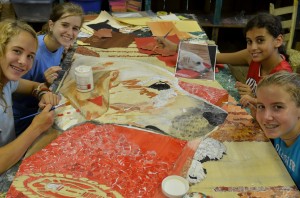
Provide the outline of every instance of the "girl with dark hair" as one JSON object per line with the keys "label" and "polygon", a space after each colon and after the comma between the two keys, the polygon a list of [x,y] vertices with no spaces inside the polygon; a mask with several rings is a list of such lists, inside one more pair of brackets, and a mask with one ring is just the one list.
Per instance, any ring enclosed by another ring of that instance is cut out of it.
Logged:
{"label": "girl with dark hair", "polygon": [[248,64],[249,66],[246,83],[236,82],[236,87],[241,97],[240,103],[245,107],[251,104],[256,105],[256,90],[257,84],[263,76],[283,70],[290,72],[292,72],[292,68],[288,62],[286,54],[284,49],[283,36],[281,21],[278,17],[267,13],[259,13],[249,20],[245,28],[245,32],[247,47],[246,49],[236,52],[230,53],[221,53],[217,54],[217,63],[222,63],[234,65],[244,65]]}

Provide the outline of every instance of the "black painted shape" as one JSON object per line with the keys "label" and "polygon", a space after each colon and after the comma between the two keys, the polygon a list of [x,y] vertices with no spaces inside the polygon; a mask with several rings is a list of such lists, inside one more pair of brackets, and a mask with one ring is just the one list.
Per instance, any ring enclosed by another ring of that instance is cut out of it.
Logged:
{"label": "black painted shape", "polygon": [[165,90],[170,89],[170,85],[164,82],[160,81],[158,82],[157,82],[149,86],[149,88],[155,89],[158,90]]}

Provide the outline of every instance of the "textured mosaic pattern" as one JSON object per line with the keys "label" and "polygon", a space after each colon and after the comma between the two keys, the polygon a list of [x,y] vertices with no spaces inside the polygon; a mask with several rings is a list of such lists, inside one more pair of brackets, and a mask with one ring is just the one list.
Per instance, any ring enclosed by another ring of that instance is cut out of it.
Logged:
{"label": "textured mosaic pattern", "polygon": [[48,197],[52,196],[59,197],[152,197],[161,195],[160,186],[162,179],[180,168],[180,161],[184,161],[192,155],[191,149],[186,148],[187,142],[167,136],[141,131],[133,128],[111,125],[96,125],[92,123],[86,123],[75,127],[65,132],[44,149],[32,156],[24,160],[8,193],[7,197],[24,197],[24,195],[43,197]]}

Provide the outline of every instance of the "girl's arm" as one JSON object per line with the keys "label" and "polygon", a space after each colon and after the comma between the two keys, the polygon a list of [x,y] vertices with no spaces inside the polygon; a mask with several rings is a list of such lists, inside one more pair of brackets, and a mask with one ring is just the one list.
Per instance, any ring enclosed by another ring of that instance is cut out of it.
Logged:
{"label": "girl's arm", "polygon": [[59,102],[59,96],[55,94],[52,93],[44,83],[40,83],[31,81],[30,80],[20,79],[18,89],[17,87],[16,93],[30,95],[30,94],[34,96],[40,101],[39,103],[39,107],[43,109],[47,104],[51,104],[53,106],[57,105]]}
{"label": "girl's arm", "polygon": [[40,100],[39,107],[43,109],[40,114],[37,115],[27,129],[17,138],[15,140],[4,146],[0,147],[0,174],[8,169],[20,160],[29,147],[35,140],[40,134],[48,130],[52,125],[54,121],[54,111],[51,110],[52,106],[59,104],[59,97],[48,90],[48,88],[43,84],[27,80],[20,79],[18,87],[16,91],[18,93],[25,94],[29,95],[33,93]]}
{"label": "girl's arm", "polygon": [[249,65],[251,61],[251,58],[249,53],[247,49],[246,49],[231,53],[217,53],[217,55],[216,59],[217,63],[223,64],[238,65]]}
{"label": "girl's arm", "polygon": [[46,86],[46,85],[36,82],[24,79],[20,79],[19,81],[19,85],[16,91],[16,93],[22,94],[29,95],[33,94],[34,90],[38,89],[39,88],[41,90],[46,90],[49,88],[47,87]]}
{"label": "girl's arm", "polygon": [[43,110],[40,114],[35,117],[29,127],[17,138],[15,140],[4,146],[0,147],[0,174],[7,170],[19,161],[22,157],[29,147],[41,133],[45,132],[49,128],[51,127],[54,121],[54,111],[50,111],[52,105],[48,104]]}

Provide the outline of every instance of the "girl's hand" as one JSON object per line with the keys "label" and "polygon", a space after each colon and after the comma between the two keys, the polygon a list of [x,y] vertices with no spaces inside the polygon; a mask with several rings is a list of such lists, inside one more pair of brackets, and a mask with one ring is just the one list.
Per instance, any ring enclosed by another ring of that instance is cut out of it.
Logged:
{"label": "girl's hand", "polygon": [[242,96],[239,102],[243,107],[247,107],[251,104],[255,106],[256,106],[257,101],[256,98],[252,98],[254,97],[247,95],[243,95],[245,96]]}
{"label": "girl's hand", "polygon": [[33,124],[34,128],[38,129],[40,133],[41,133],[47,130],[53,125],[54,121],[54,111],[51,111],[52,106],[51,104],[47,104],[41,112],[41,113],[34,117],[34,118],[31,124],[32,126]]}
{"label": "girl's hand", "polygon": [[170,50],[171,51],[175,51],[176,53],[178,49],[178,45],[169,40],[164,38],[165,37],[157,37],[153,38],[155,39],[157,43],[157,47],[160,48],[164,49],[165,48]]}
{"label": "girl's hand", "polygon": [[38,104],[41,109],[44,109],[46,105],[51,104],[52,106],[56,106],[59,102],[60,100],[60,96],[57,95],[51,92],[45,92],[47,93],[43,94],[39,103],[40,104]]}
{"label": "girl's hand", "polygon": [[54,80],[58,78],[58,72],[63,69],[59,66],[53,66],[49,68],[44,72],[44,76],[46,80],[46,82],[48,85],[52,84]]}
{"label": "girl's hand", "polygon": [[242,96],[239,102],[242,106],[242,107],[246,108],[247,107],[249,108],[252,116],[254,119],[256,116],[256,108],[257,102],[256,98],[252,98],[254,97],[247,95],[243,95],[245,96]]}
{"label": "girl's hand", "polygon": [[249,85],[245,84],[242,83],[237,81],[235,85],[235,89],[236,87],[241,97],[245,95],[253,96],[252,91]]}

